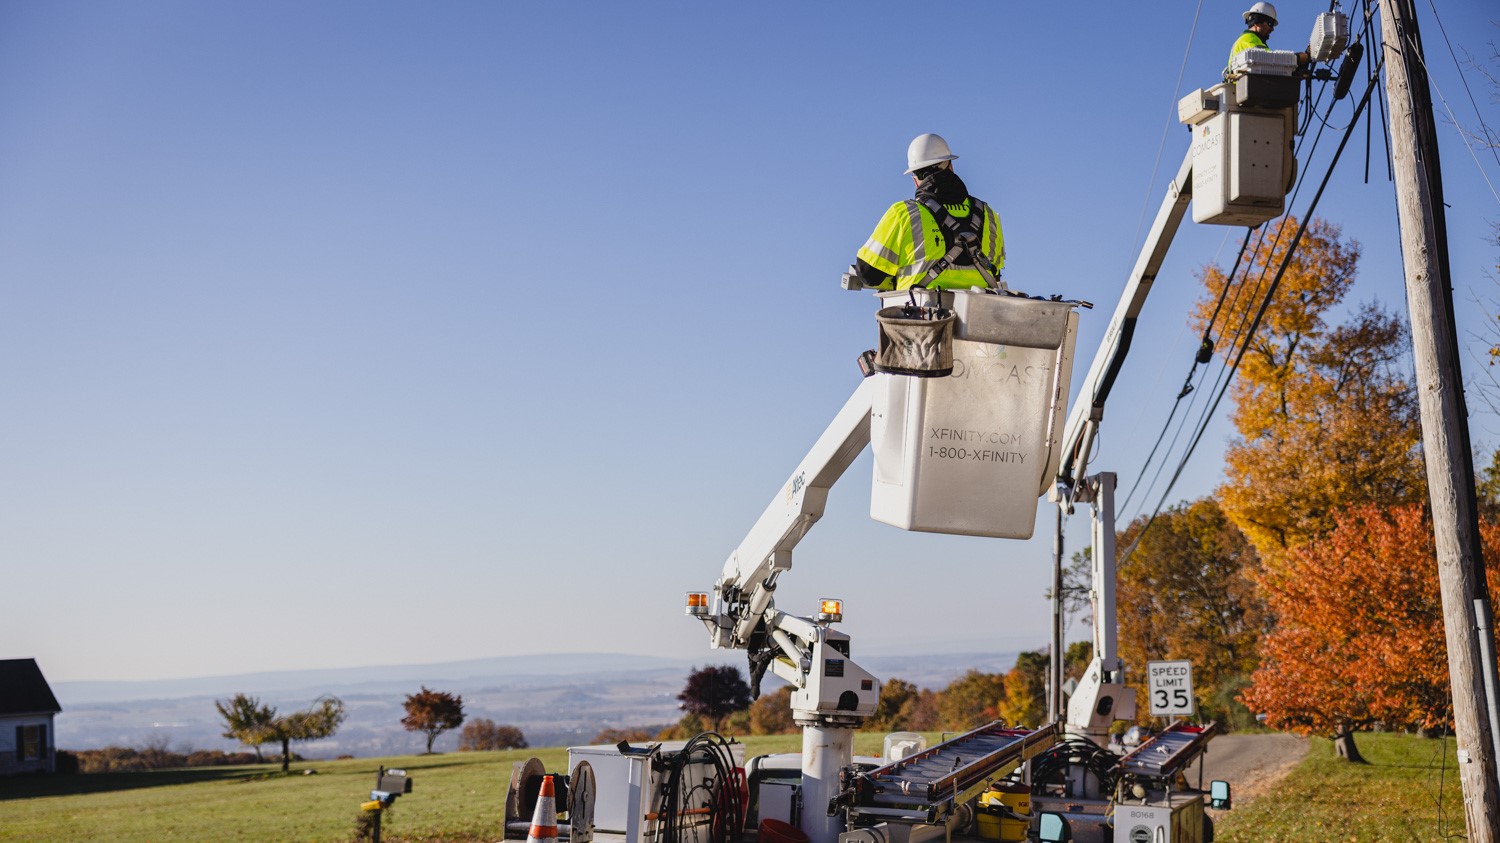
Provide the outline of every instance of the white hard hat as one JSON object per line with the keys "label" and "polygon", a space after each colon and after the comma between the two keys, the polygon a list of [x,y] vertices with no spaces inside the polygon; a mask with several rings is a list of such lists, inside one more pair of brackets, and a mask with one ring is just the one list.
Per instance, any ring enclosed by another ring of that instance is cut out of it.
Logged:
{"label": "white hard hat", "polygon": [[1277,13],[1273,4],[1266,2],[1255,2],[1248,10],[1244,12],[1242,16],[1248,23],[1252,15],[1258,14],[1269,18],[1273,24],[1277,24]]}
{"label": "white hard hat", "polygon": [[905,172],[909,174],[917,170],[945,161],[956,159],[958,155],[952,154],[946,140],[937,134],[927,133],[918,136],[909,145],[907,154],[908,168]]}

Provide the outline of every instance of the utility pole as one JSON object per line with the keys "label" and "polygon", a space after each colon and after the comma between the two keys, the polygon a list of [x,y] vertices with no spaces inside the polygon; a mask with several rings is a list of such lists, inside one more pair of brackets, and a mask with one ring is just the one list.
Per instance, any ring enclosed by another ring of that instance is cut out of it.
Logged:
{"label": "utility pole", "polygon": [[1401,237],[1428,482],[1430,491],[1459,758],[1459,772],[1470,843],[1500,843],[1495,826],[1500,820],[1500,784],[1497,780],[1495,726],[1490,719],[1496,665],[1487,640],[1492,625],[1479,535],[1473,471],[1449,273],[1438,151],[1429,89],[1413,0],[1381,0],[1381,26]]}
{"label": "utility pole", "polygon": [[1064,713],[1062,687],[1064,672],[1063,616],[1063,550],[1064,504],[1060,501],[1057,506],[1057,517],[1054,541],[1054,572],[1052,594],[1052,613],[1051,652],[1048,687],[1048,722],[1061,722]]}

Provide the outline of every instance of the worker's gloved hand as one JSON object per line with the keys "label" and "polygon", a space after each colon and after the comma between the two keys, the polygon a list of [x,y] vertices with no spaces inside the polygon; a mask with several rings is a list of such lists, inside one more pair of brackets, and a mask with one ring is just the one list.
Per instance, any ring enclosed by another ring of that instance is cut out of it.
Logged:
{"label": "worker's gloved hand", "polygon": [[844,288],[852,290],[871,289],[889,290],[894,288],[892,276],[884,274],[879,270],[861,260],[857,260],[844,274]]}
{"label": "worker's gloved hand", "polygon": [[879,289],[892,289],[888,282],[892,281],[892,277],[884,274],[861,260],[850,266],[842,275],[841,286],[848,290]]}

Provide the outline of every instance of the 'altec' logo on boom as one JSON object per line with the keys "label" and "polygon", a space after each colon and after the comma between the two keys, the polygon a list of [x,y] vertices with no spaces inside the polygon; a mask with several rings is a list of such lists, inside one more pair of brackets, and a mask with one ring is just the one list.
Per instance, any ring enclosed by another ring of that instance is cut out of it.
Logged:
{"label": "'altec' logo on boom", "polygon": [[791,481],[787,486],[786,497],[789,502],[794,501],[799,493],[804,489],[806,484],[805,477],[805,473],[799,472]]}

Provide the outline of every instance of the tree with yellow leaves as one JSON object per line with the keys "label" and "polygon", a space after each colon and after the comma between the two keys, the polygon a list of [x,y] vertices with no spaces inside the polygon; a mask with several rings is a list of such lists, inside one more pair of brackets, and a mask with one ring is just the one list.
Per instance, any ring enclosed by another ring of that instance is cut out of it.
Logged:
{"label": "tree with yellow leaves", "polygon": [[1248,270],[1231,280],[1215,265],[1200,273],[1206,291],[1193,314],[1194,327],[1211,340],[1229,362],[1243,353],[1232,392],[1236,405],[1232,418],[1239,434],[1226,453],[1226,481],[1217,494],[1225,511],[1270,565],[1286,550],[1331,530],[1338,511],[1355,504],[1401,505],[1421,501],[1426,489],[1415,393],[1398,366],[1407,351],[1406,332],[1399,318],[1370,303],[1358,309],[1347,323],[1333,326],[1327,321],[1332,309],[1342,303],[1354,282],[1360,250],[1357,243],[1342,239],[1340,227],[1314,217],[1252,336],[1244,340],[1299,223],[1289,216],[1270,228],[1264,240],[1270,245],[1249,257]]}

